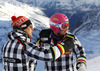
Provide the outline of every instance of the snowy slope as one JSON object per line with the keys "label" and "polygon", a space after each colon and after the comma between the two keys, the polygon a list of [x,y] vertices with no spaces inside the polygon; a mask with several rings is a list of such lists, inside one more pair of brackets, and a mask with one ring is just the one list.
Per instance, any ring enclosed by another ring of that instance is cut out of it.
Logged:
{"label": "snowy slope", "polygon": [[[66,10],[68,14],[69,13],[72,15],[79,11],[87,11],[91,9],[92,10],[97,7],[100,6],[100,1],[98,0],[87,0],[89,1],[85,0],[28,0],[30,1],[26,0],[17,0],[17,1],[28,4],[31,6],[35,6],[38,7],[43,10],[44,9],[50,9],[55,12],[52,13],[59,11],[57,12],[63,12],[58,10],[63,10],[64,11],[63,14],[64,12],[67,13],[65,12]],[[56,11],[52,10],[54,9],[58,11]]]}
{"label": "snowy slope", "polygon": [[98,0],[87,0],[89,1],[85,0],[28,0],[30,1],[26,0],[17,0],[17,1],[29,4],[31,6],[39,7],[49,18],[52,14],[59,13],[63,13],[67,15],[70,20],[70,24],[71,30],[72,31],[80,25],[81,25],[81,21],[83,24],[82,20],[83,16],[88,12],[88,13],[96,11],[99,11],[96,9],[100,8],[100,1]]}
{"label": "snowy slope", "polygon": [[[10,20],[11,16],[15,15],[17,16],[22,15],[27,17],[31,19],[31,21],[35,23],[35,28],[33,34],[34,35],[32,39],[32,42],[34,42],[38,36],[40,30],[46,28],[50,27],[49,26],[49,18],[47,17],[46,16],[41,10],[32,6],[32,3],[34,3],[41,6],[42,5],[48,4],[48,2],[51,2],[55,4],[54,2],[57,2],[58,7],[59,5],[59,3],[63,5],[64,3],[64,5],[68,5],[69,7],[70,8],[75,7],[73,8],[77,7],[76,8],[80,6],[80,8],[85,11],[88,10],[89,10],[89,8],[87,9],[82,7],[79,5],[88,4],[95,4],[96,6],[100,5],[100,2],[97,2],[100,0],[88,0],[90,1],[84,0],[54,0],[56,1],[52,0],[40,0],[42,1],[38,0],[0,0],[0,31],[1,29],[0,34],[0,50],[2,46],[8,39],[7,38],[7,33],[12,30],[11,25],[10,25],[12,21]],[[87,55],[88,63],[88,71],[99,71],[100,69],[100,55],[99,57],[100,53],[100,27],[99,29],[100,25],[100,10],[99,8],[97,12],[97,10],[92,13],[88,13],[84,16],[82,25],[73,32],[79,39],[84,47],[86,51]],[[39,62],[38,65],[37,71],[39,71],[41,68],[41,71],[44,71],[44,64],[43,62]],[[2,68],[2,64],[0,64],[0,68]],[[31,6],[27,5],[30,4],[31,4]],[[74,11],[71,13],[74,14]],[[73,3],[70,2],[72,1]],[[0,57],[1,59],[1,54]],[[25,4],[26,3],[28,4]]]}
{"label": "snowy slope", "polygon": [[89,60],[88,62],[88,66],[87,71],[100,71],[100,56]]}
{"label": "snowy slope", "polygon": [[82,42],[84,47],[85,47],[86,51],[89,55],[88,54],[88,58],[92,58],[100,55],[100,14],[100,9],[98,9],[99,11],[97,12],[94,11],[93,13],[86,13],[88,14],[84,15],[83,24],[74,31],[73,33],[79,37],[81,42]]}
{"label": "snowy slope", "polygon": [[[2,47],[4,43],[6,43],[8,39],[7,40],[7,36],[8,32],[12,30],[11,24],[12,20],[11,22],[11,16],[15,15],[16,16],[21,16],[19,15],[25,16],[31,20],[34,24],[34,30],[33,35],[32,42],[36,41],[37,38],[40,30],[45,29],[43,28],[48,28],[49,26],[48,21],[49,23],[49,20],[42,11],[37,8],[33,7],[30,7],[29,5],[22,3],[19,2],[15,0],[3,0],[5,1],[1,0],[0,1],[0,31],[1,29],[0,36],[0,50],[1,50],[1,46]],[[0,70],[2,70],[2,64],[0,64]],[[0,55],[0,63],[1,61],[1,54]],[[38,66],[37,69],[39,68]],[[1,53],[1,51],[0,52]]]}
{"label": "snowy slope", "polygon": [[[42,11],[37,8],[31,7],[26,4],[21,3],[16,1],[4,1],[0,0],[0,31],[1,29],[0,36],[0,50],[1,48],[6,41],[8,40],[7,37],[8,32],[12,30],[11,25],[12,20],[11,22],[11,16],[15,15],[16,16],[21,16],[19,15],[25,16],[31,20],[34,24],[34,28],[35,26],[33,36],[34,38],[31,39],[35,41],[32,42],[36,41],[36,40],[38,36],[39,31],[43,29],[44,28],[45,28],[49,27],[49,23],[48,25],[49,20]],[[0,53],[0,57],[1,59],[1,55]]]}
{"label": "snowy slope", "polygon": [[26,0],[18,0],[16,1],[27,3],[32,5],[33,4],[38,6],[42,6],[50,2],[56,3],[55,2],[59,3],[63,5],[73,6],[73,7],[82,5],[83,4],[92,4],[90,5],[95,4],[96,6],[100,5],[100,1],[98,0],[87,0],[89,1],[85,0],[28,0],[30,1]]}

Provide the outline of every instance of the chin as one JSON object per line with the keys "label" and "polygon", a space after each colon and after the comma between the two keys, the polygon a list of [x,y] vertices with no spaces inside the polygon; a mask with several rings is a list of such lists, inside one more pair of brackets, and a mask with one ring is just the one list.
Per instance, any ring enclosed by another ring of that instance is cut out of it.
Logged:
{"label": "chin", "polygon": [[65,35],[61,35],[59,36],[63,36]]}
{"label": "chin", "polygon": [[64,36],[66,34],[61,34],[59,35]]}
{"label": "chin", "polygon": [[30,40],[32,37],[33,36],[29,36]]}

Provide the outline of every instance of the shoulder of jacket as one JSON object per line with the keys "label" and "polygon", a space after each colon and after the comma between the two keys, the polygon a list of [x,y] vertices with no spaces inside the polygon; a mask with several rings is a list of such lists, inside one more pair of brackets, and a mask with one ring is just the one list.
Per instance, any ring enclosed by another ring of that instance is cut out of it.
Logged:
{"label": "shoulder of jacket", "polygon": [[48,37],[50,34],[52,30],[50,29],[45,29],[41,30],[41,32],[39,34],[40,37]]}
{"label": "shoulder of jacket", "polygon": [[71,33],[66,33],[66,35],[65,36],[73,39],[74,41],[76,39],[75,35]]}
{"label": "shoulder of jacket", "polygon": [[18,39],[16,40],[20,43],[18,44],[21,44],[23,48],[23,51],[27,50],[26,49],[26,42],[22,41],[24,40]]}

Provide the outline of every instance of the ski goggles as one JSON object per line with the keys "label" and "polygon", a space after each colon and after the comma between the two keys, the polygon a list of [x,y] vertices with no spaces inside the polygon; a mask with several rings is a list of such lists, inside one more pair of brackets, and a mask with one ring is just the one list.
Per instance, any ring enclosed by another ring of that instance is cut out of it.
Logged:
{"label": "ski goggles", "polygon": [[67,30],[69,27],[69,22],[67,21],[60,24],[52,23],[54,22],[49,21],[50,25],[52,25],[58,27],[62,30]]}

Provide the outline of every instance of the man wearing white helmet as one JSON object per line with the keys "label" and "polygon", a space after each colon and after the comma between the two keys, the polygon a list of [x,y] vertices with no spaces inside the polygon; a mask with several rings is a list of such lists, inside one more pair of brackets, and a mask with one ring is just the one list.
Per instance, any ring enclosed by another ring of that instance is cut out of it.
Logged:
{"label": "man wearing white helmet", "polygon": [[[75,46],[72,47],[74,48],[69,49],[66,53],[59,58],[54,61],[45,62],[46,71],[74,71],[74,66],[73,57],[75,53],[76,59],[76,69],[79,71],[86,71],[86,55],[84,49],[78,39],[72,34],[68,32],[69,24],[69,20],[67,16],[61,13],[58,13],[53,15],[50,17],[50,23],[49,21],[50,26],[50,29],[45,29],[40,32],[39,36],[40,36],[37,41],[38,41],[39,46],[41,47],[45,47],[46,49],[50,48],[51,45],[54,45],[52,46],[57,45],[59,48],[60,44],[59,46],[58,44],[65,39],[69,41],[73,41],[73,42]],[[68,42],[67,42],[63,44],[68,44],[71,45],[69,46],[74,45]]]}

